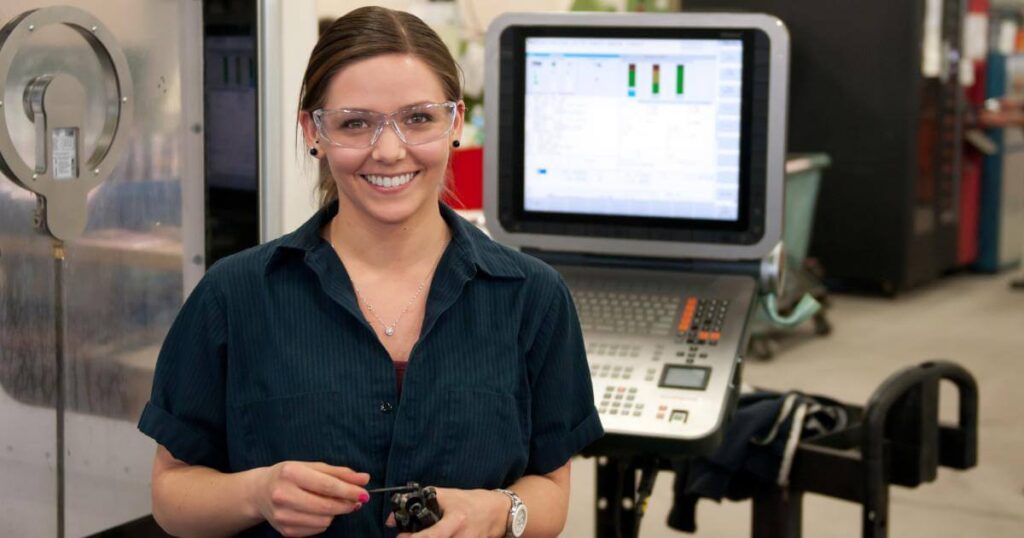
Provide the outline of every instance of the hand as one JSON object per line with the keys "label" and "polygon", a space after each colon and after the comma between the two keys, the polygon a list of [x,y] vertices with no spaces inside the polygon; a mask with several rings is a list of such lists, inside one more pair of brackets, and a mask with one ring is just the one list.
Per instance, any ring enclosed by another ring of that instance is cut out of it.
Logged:
{"label": "hand", "polygon": [[[473,490],[466,490],[443,488],[436,488],[438,503],[443,513],[442,517],[438,523],[417,533],[400,533],[398,538],[473,538],[500,537],[504,535],[511,503],[507,496],[497,491],[477,489]],[[385,525],[395,527],[394,514],[391,514]]]}
{"label": "hand", "polygon": [[263,473],[256,479],[254,498],[259,513],[281,534],[288,537],[300,537],[318,534],[326,530],[336,515],[347,514],[360,509],[369,499],[369,495],[363,487],[369,482],[369,474],[359,473],[345,467],[339,467],[317,462],[286,461],[269,467],[262,468]]}

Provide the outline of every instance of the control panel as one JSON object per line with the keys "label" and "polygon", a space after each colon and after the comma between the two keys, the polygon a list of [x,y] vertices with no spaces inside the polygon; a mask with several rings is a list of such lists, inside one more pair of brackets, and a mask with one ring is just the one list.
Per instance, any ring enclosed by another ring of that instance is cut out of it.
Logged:
{"label": "control panel", "polygon": [[724,422],[728,403],[737,389],[738,371],[748,318],[756,296],[756,282],[752,277],[733,275],[714,275],[632,269],[558,266],[572,291],[581,320],[592,377],[595,401],[607,434],[673,440],[698,440],[714,435]]}

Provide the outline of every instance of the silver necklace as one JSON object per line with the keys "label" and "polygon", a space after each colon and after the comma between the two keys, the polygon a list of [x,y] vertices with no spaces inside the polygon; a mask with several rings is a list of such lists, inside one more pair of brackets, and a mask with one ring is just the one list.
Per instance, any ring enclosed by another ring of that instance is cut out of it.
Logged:
{"label": "silver necklace", "polygon": [[409,300],[394,321],[389,325],[379,316],[374,308],[360,293],[357,287],[353,283],[353,288],[357,297],[366,307],[370,313],[380,324],[383,328],[385,336],[394,336],[396,326],[404,315],[420,295],[425,286],[426,280],[425,278],[419,285],[416,292]]}
{"label": "silver necklace", "polygon": [[407,302],[402,310],[389,326],[378,314],[373,305],[368,302],[353,282],[353,288],[358,300],[362,302],[366,307],[367,311],[376,319],[383,329],[385,335],[389,337],[394,335],[398,323],[415,302],[421,294],[426,285],[427,281],[433,273],[437,266],[447,247],[447,240],[442,248],[440,254],[428,273],[419,284],[415,293]]}

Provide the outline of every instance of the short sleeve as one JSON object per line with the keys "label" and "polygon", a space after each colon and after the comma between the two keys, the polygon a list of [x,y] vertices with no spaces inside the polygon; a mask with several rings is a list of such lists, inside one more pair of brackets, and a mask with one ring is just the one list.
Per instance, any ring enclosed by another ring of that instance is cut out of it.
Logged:
{"label": "short sleeve", "polygon": [[224,471],[227,465],[225,422],[226,349],[227,333],[223,305],[208,274],[194,290],[181,309],[164,342],[157,361],[150,400],[145,407],[138,425],[141,431],[169,450],[174,457],[191,465],[201,465]]}
{"label": "short sleeve", "polygon": [[569,291],[559,277],[557,288],[553,292],[553,298],[527,356],[531,369],[536,372],[531,381],[532,419],[532,435],[526,474],[547,474],[564,465],[571,457],[604,434],[594,403],[592,383],[579,321]]}

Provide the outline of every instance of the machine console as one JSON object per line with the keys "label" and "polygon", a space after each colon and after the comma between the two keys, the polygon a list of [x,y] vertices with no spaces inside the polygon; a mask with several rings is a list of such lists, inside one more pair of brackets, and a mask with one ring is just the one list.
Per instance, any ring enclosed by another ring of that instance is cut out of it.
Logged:
{"label": "machine console", "polygon": [[758,265],[781,240],[788,36],[779,19],[758,14],[516,14],[501,15],[489,28],[487,37],[485,190],[484,206],[488,230],[496,240],[536,255],[559,270],[572,290],[581,318],[598,411],[607,434],[599,443],[606,449],[617,443],[651,453],[695,454],[714,448],[736,397],[748,318],[758,293]]}
{"label": "machine console", "polygon": [[594,387],[595,402],[608,434],[694,441],[712,437],[726,418],[727,408],[723,404],[734,390],[739,377],[739,355],[745,344],[744,331],[756,291],[756,283],[752,278],[738,275],[720,275],[566,266],[555,266],[565,278],[572,292],[581,320]]}

